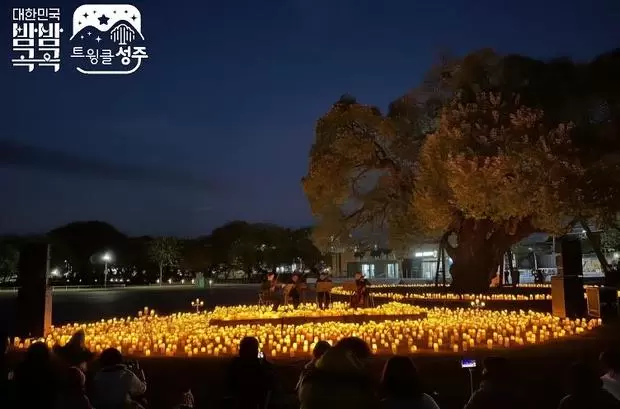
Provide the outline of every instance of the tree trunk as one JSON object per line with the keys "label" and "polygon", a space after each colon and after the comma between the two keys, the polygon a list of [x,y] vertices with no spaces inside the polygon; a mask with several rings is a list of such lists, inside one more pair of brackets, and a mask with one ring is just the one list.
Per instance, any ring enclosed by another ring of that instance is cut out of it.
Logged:
{"label": "tree trunk", "polygon": [[497,224],[487,220],[464,219],[460,224],[459,229],[456,233],[457,237],[457,247],[452,247],[448,242],[446,249],[453,262],[450,271],[452,278],[452,291],[460,293],[483,293],[489,290],[492,278],[497,274],[498,267],[502,261],[502,257],[511,246],[534,232],[529,221],[521,221],[511,226],[504,224]]}
{"label": "tree trunk", "polygon": [[163,266],[160,262],[159,267],[159,283],[161,287],[163,284]]}
{"label": "tree trunk", "polygon": [[486,246],[482,245],[478,246],[468,246],[474,252],[457,252],[457,256],[453,259],[453,263],[450,272],[452,276],[452,283],[451,287],[454,292],[461,293],[483,293],[488,291],[490,287],[490,282],[497,271],[501,258],[492,252],[488,250]]}
{"label": "tree trunk", "polygon": [[500,264],[500,269],[498,285],[499,287],[503,287],[504,276],[505,272],[505,254],[506,253],[502,254]]}

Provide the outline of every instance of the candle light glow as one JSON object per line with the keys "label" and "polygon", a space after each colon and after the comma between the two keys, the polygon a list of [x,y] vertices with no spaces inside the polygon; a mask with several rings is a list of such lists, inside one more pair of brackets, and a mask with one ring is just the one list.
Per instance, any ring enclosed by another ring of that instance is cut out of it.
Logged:
{"label": "candle light glow", "polygon": [[[71,324],[53,328],[43,341],[49,346],[64,345],[75,331],[83,329],[86,335],[86,347],[97,354],[108,347],[116,347],[128,356],[158,356],[211,357],[237,355],[240,340],[245,336],[253,336],[259,339],[261,349],[274,358],[308,357],[318,340],[325,340],[333,344],[344,337],[355,336],[364,339],[376,354],[436,353],[456,353],[479,349],[495,349],[519,347],[544,343],[550,340],[583,334],[601,325],[601,320],[561,319],[546,313],[515,311],[493,311],[482,309],[456,309],[438,308],[426,309],[394,303],[375,308],[372,315],[382,314],[394,318],[384,322],[339,322],[336,315],[333,321],[296,325],[258,324],[249,322],[241,325],[213,325],[210,320],[229,314],[230,319],[237,317],[263,317],[270,314],[259,306],[218,307],[214,312],[183,313],[161,316],[146,308],[135,317],[116,318],[83,324]],[[406,307],[426,312],[426,318],[410,320],[399,320],[398,316]],[[281,309],[273,314],[279,316],[290,314],[332,314],[316,311],[306,305],[300,310]],[[14,338],[13,348],[23,350],[38,340]],[[347,312],[344,305],[338,304],[336,311]],[[366,310],[356,310],[359,315]]]}

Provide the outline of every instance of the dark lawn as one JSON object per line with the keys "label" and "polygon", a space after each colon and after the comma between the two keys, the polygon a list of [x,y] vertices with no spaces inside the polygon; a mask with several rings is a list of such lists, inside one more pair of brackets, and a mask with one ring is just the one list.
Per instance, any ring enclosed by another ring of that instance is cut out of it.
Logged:
{"label": "dark lawn", "polygon": [[[205,307],[211,309],[217,305],[230,305],[257,302],[258,285],[218,285],[209,289],[201,289],[191,286],[136,287],[80,290],[70,290],[59,289],[55,290],[53,296],[53,324],[58,326],[66,323],[95,321],[115,317],[136,316],[137,312],[147,306],[162,314],[167,314],[182,311],[192,311],[191,301],[197,298],[202,299],[205,303]],[[10,332],[14,325],[16,292],[10,291],[0,291],[0,327],[6,328]]]}

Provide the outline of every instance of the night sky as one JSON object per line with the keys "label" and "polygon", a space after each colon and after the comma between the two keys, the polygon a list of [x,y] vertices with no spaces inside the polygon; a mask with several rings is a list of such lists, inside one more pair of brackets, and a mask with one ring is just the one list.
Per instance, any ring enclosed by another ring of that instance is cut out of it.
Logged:
{"label": "night sky", "polygon": [[497,1],[331,0],[210,0],[138,1],[131,3],[140,9],[149,56],[138,72],[128,76],[87,76],[74,71],[68,62],[72,12],[81,2],[40,0],[36,2],[8,0],[2,2],[1,43],[10,50],[11,7],[61,7],[64,32],[61,71],[55,74],[48,68],[38,68],[32,73],[12,67],[8,57],[0,74],[0,115],[3,124],[0,139],[0,233],[38,233],[74,220],[104,220],[128,234],[152,234],[201,235],[228,221],[237,219],[272,222],[294,227],[313,223],[299,180],[306,172],[315,121],[342,93],[351,93],[361,100],[385,108],[390,101],[417,85],[443,50],[459,54],[490,46],[503,53],[519,53],[541,58],[568,56],[584,60],[620,45],[620,2],[616,0],[566,1],[552,0]]}

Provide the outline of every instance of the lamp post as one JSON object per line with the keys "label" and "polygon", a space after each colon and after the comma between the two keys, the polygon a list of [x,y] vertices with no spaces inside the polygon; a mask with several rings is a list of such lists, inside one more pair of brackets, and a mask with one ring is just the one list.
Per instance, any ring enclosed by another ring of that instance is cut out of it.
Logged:
{"label": "lamp post", "polygon": [[107,286],[108,265],[108,263],[112,261],[112,257],[110,253],[108,252],[106,252],[102,257],[103,262],[104,260],[104,288],[108,287]]}
{"label": "lamp post", "polygon": [[485,307],[485,302],[480,300],[481,299],[476,298],[475,301],[471,301],[471,303],[470,304],[473,309],[478,310],[479,310]]}
{"label": "lamp post", "polygon": [[196,307],[196,313],[200,313],[200,308],[204,306],[204,301],[203,301],[198,298],[190,303],[195,309]]}

